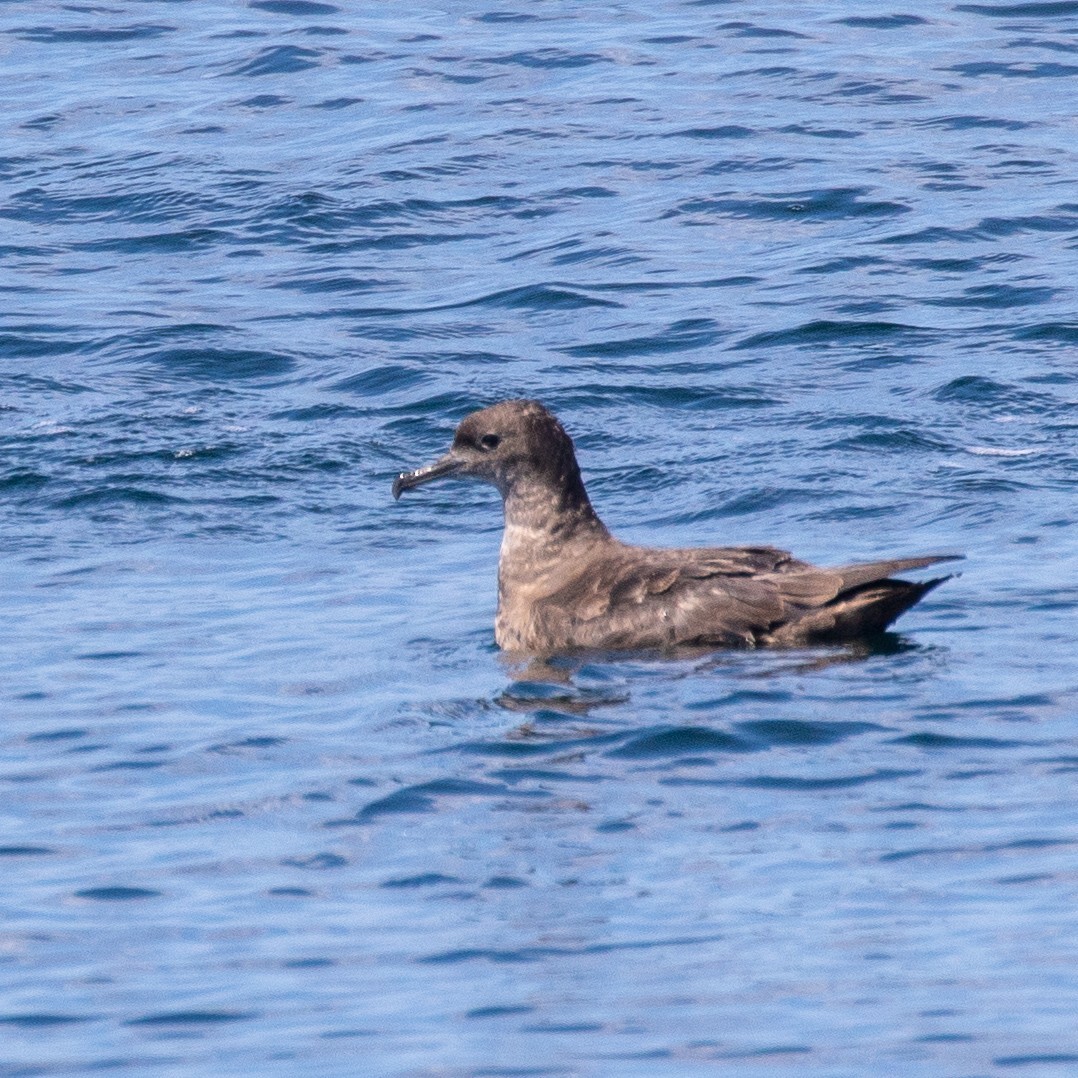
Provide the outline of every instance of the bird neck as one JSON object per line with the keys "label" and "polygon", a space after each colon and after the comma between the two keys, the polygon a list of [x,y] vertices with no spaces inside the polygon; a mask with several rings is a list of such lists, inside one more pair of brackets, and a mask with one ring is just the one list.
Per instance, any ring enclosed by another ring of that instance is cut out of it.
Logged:
{"label": "bird neck", "polygon": [[504,490],[504,510],[506,531],[526,540],[533,549],[561,546],[578,538],[608,537],[609,533],[595,512],[577,470],[575,475],[557,477],[555,482],[540,476],[519,477]]}
{"label": "bird neck", "polygon": [[613,540],[591,505],[578,472],[575,483],[545,481],[540,477],[523,478],[511,484],[504,495],[505,525],[500,553],[499,577],[502,588],[509,586],[546,591],[573,566],[578,566],[593,551],[595,544]]}
{"label": "bird neck", "polygon": [[616,542],[595,513],[577,471],[574,482],[554,481],[540,477],[518,477],[504,488],[505,525],[499,558],[496,636],[500,645],[510,650],[531,647],[540,632],[538,606],[542,599],[557,593],[575,576],[583,572],[599,550]]}

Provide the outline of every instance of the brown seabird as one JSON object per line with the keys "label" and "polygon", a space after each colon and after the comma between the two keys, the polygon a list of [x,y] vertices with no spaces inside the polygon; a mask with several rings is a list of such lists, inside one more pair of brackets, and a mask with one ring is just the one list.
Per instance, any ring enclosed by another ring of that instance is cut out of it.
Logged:
{"label": "brown seabird", "polygon": [[824,569],[793,558],[788,552],[765,546],[670,549],[628,545],[614,538],[594,511],[583,484],[572,440],[552,413],[536,401],[510,399],[471,414],[458,425],[450,451],[427,467],[400,474],[392,485],[395,499],[405,490],[442,477],[473,478],[493,483],[503,495],[505,524],[499,563],[495,641],[505,650],[543,655],[582,649],[672,649],[684,647],[790,646],[847,641],[880,632],[947,576],[920,583],[891,578],[891,574],[957,558],[953,555],[908,557]]}

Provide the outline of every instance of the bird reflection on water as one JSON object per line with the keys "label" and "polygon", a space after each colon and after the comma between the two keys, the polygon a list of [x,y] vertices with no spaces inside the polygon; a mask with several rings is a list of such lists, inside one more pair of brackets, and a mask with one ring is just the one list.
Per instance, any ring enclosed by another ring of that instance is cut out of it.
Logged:
{"label": "bird reflection on water", "polygon": [[[570,654],[552,657],[533,657],[502,653],[500,663],[511,684],[493,699],[496,706],[510,713],[529,716],[526,721],[505,733],[508,740],[546,740],[585,739],[609,736],[621,726],[604,720],[599,711],[632,703],[631,677],[623,676],[608,686],[610,663],[617,663],[616,671],[625,676],[637,668],[661,667],[663,687],[704,675],[725,674],[736,682],[781,682],[791,677],[808,676],[886,656],[927,656],[944,650],[937,645],[925,645],[899,633],[886,632],[838,646],[747,652],[688,647],[662,652],[603,652]],[[589,726],[574,725],[570,731],[567,721],[589,719]],[[657,682],[649,678],[649,687],[653,689]]]}

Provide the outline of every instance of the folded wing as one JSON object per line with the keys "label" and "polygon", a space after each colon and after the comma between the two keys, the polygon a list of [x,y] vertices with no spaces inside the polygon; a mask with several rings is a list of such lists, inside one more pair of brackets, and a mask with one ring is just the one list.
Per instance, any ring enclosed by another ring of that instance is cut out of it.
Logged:
{"label": "folded wing", "polygon": [[951,560],[951,556],[921,556],[822,569],[794,559],[787,552],[768,547],[750,547],[672,550],[625,547],[623,558],[606,558],[583,571],[543,603],[542,618],[552,630],[584,648],[707,646],[795,645],[850,639],[881,631],[946,577],[922,583],[893,579],[892,574]]}

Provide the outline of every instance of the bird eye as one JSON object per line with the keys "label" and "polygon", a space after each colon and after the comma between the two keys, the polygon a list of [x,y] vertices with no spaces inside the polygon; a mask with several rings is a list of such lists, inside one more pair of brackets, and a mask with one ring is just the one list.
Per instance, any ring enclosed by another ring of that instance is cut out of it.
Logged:
{"label": "bird eye", "polygon": [[482,436],[479,441],[482,448],[490,450],[497,448],[500,443],[500,437],[495,434],[489,433]]}

